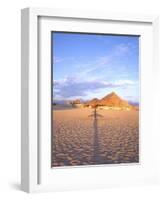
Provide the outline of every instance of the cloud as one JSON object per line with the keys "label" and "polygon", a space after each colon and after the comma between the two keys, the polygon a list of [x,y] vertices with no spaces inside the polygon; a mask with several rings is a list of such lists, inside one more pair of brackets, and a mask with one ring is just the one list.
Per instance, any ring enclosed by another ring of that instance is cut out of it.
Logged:
{"label": "cloud", "polygon": [[53,63],[59,63],[63,61],[63,59],[53,56]]}
{"label": "cloud", "polygon": [[116,83],[114,84],[121,85],[135,85],[137,83],[135,81],[129,80],[119,80],[114,82]]}
{"label": "cloud", "polygon": [[98,90],[106,88],[110,89],[122,87],[129,86],[127,85],[133,84],[132,81],[126,81],[128,80],[122,81],[118,81],[114,83],[109,82],[105,81],[96,80],[86,81],[82,80],[84,81],[79,80],[75,77],[67,77],[67,78],[60,80],[54,81],[53,86],[54,84],[54,91],[53,89],[54,95],[60,98],[67,98],[82,97],[86,96],[89,93],[93,93],[98,91]]}
{"label": "cloud", "polygon": [[130,52],[130,48],[129,44],[125,44],[121,43],[121,44],[115,46],[113,52],[114,50],[113,54],[116,56],[123,56],[129,53]]}
{"label": "cloud", "polygon": [[[71,67],[75,69],[73,75],[74,76],[80,77],[82,79],[89,80],[93,78],[93,79],[98,78],[105,79],[107,76],[111,78],[112,77],[117,76],[117,72],[118,74],[119,72],[120,76],[125,72],[122,72],[123,68],[121,65],[115,68],[116,64],[115,62],[124,58],[128,55],[131,49],[131,48],[130,44],[121,43],[116,45],[115,45],[107,52],[103,55],[96,57],[92,59],[90,57],[89,61],[86,61],[85,58],[81,58],[69,57],[58,57],[54,56],[53,58],[54,62],[53,60],[54,65],[57,64],[63,64],[69,67]],[[126,70],[125,73],[126,75]]]}
{"label": "cloud", "polygon": [[[110,63],[110,56],[108,55],[104,56],[102,56],[95,58],[97,59],[92,60],[88,63],[78,64],[75,65],[77,69],[77,73],[76,71],[75,76],[79,77],[83,79],[91,79],[93,73],[93,77],[94,79],[97,75],[99,77],[102,71],[107,69],[107,72],[105,73],[110,73],[112,69],[111,69],[109,65]],[[102,75],[104,76],[107,74]]]}
{"label": "cloud", "polygon": [[[115,45],[109,52],[102,56],[97,57],[93,60],[89,60],[91,61],[86,63],[76,65],[76,69],[77,67],[79,71],[80,72],[76,75],[83,76],[89,75],[95,72],[96,73],[100,70],[99,72],[103,72],[105,69],[105,73],[104,76],[105,76],[107,72],[108,74],[113,73],[113,69],[115,73],[114,65],[117,60],[121,60],[127,56],[131,52],[131,48],[129,44],[125,44],[121,43],[122,44]],[[116,70],[121,70],[121,66]]]}
{"label": "cloud", "polygon": [[55,56],[53,56],[53,62],[54,64],[63,62],[68,61],[73,61],[75,59],[72,57],[66,57],[62,58],[64,57],[60,58]]}
{"label": "cloud", "polygon": [[[54,56],[55,63],[65,62],[67,69],[71,66],[74,71],[71,70],[71,76],[69,72],[65,72],[65,74],[61,76],[64,77],[67,73],[67,77],[63,79],[59,79],[54,81],[54,88],[53,92],[55,97],[64,99],[68,98],[85,97],[89,94],[92,94],[92,96],[97,96],[92,93],[101,92],[102,89],[116,89],[114,88],[122,89],[126,89],[130,88],[138,83],[131,80],[126,80],[131,78],[130,74],[125,70],[126,66],[118,62],[120,60],[126,59],[132,50],[131,44],[126,44],[120,43],[122,44],[115,45],[110,49],[102,55],[88,60],[84,57],[79,59],[74,57],[56,58]],[[101,81],[105,79],[107,81]],[[123,80],[116,80],[121,79]]]}

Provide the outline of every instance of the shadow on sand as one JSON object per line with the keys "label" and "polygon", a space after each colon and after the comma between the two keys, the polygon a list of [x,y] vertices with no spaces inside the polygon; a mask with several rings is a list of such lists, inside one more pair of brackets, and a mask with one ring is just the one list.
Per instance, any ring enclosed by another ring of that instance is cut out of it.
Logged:
{"label": "shadow on sand", "polygon": [[88,116],[93,118],[93,126],[94,132],[93,136],[94,134],[93,143],[93,149],[94,147],[93,154],[93,161],[96,165],[97,164],[101,163],[100,151],[99,140],[98,123],[98,119],[99,117],[103,117],[103,116],[97,113],[97,109],[95,107],[94,110],[92,114],[93,115],[90,115]]}

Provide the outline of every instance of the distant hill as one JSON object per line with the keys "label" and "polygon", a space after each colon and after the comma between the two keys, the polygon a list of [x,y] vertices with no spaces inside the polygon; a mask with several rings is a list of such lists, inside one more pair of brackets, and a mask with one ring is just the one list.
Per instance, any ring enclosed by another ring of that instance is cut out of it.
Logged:
{"label": "distant hill", "polygon": [[139,103],[137,102],[132,101],[128,101],[130,105],[137,106],[139,106]]}
{"label": "distant hill", "polygon": [[53,100],[53,105],[62,105],[66,104],[66,101],[64,100]]}

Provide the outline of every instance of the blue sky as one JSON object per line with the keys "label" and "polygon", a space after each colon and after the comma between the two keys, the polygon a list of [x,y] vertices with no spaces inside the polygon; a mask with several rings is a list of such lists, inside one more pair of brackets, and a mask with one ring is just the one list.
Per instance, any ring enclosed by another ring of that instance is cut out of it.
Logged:
{"label": "blue sky", "polygon": [[139,101],[139,37],[137,36],[104,35],[91,34],[69,33],[57,32],[53,32],[52,38],[53,52],[53,98],[58,100],[69,99],[75,99],[79,98],[84,100],[88,100],[96,97],[101,98],[113,91],[115,92],[123,98],[130,101],[137,102]]}

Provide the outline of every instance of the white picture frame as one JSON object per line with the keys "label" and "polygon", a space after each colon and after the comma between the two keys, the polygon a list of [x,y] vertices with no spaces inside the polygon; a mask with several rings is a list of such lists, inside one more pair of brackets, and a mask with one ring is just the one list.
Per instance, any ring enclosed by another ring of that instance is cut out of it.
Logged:
{"label": "white picture frame", "polygon": [[[22,45],[21,55],[22,75],[21,73],[22,81],[21,83],[22,99],[21,154],[21,186],[22,190],[27,192],[48,191],[53,191],[77,189],[107,188],[117,186],[153,184],[158,183],[159,178],[158,169],[158,133],[157,118],[154,106],[156,101],[157,91],[158,47],[158,16],[151,16],[120,14],[97,12],[90,12],[59,10],[43,8],[26,8],[22,10],[22,39],[21,37]],[[50,55],[50,41],[49,34],[53,29],[63,31],[94,32],[109,33],[142,35],[144,39],[141,48],[141,71],[140,75],[141,79],[141,107],[143,108],[141,112],[141,131],[142,135],[141,148],[142,154],[140,163],[131,167],[127,165],[119,166],[104,166],[100,167],[96,166],[93,167],[57,169],[54,171],[50,166],[50,151],[51,147],[49,146],[50,138],[50,115],[48,114],[50,107],[46,110],[41,108],[46,106],[50,100],[42,97],[46,96],[50,98],[50,68],[45,69],[41,66],[45,65],[50,66],[51,60]],[[154,89],[155,96],[149,101],[150,92],[149,87]],[[149,106],[151,107],[152,117],[148,113]],[[45,135],[42,129],[48,130],[48,136]],[[45,60],[39,58],[43,53]],[[44,93],[46,88],[49,88],[48,92]],[[112,31],[107,25],[111,25]],[[42,45],[46,49],[46,53],[43,49]],[[41,121],[43,125],[39,126]],[[43,114],[44,118],[41,117]]]}

